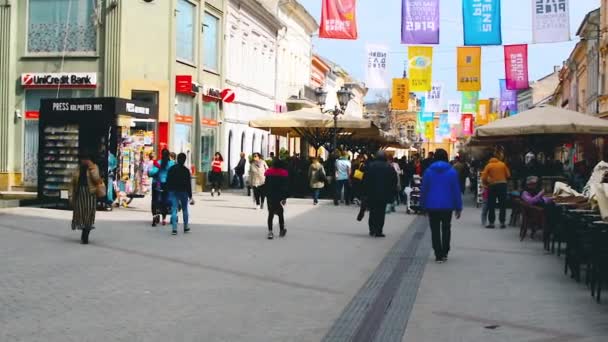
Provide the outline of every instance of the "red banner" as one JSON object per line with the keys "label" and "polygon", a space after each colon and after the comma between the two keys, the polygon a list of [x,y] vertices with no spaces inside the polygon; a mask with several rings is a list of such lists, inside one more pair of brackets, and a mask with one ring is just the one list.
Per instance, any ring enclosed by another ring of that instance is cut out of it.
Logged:
{"label": "red banner", "polygon": [[358,36],[356,24],[356,0],[323,0],[319,38],[356,40]]}
{"label": "red banner", "polygon": [[188,94],[192,94],[192,76],[190,75],[176,75],[176,93]]}
{"label": "red banner", "polygon": [[504,45],[505,61],[506,89],[510,90],[516,90],[527,89],[529,88],[528,69],[528,47],[525,43],[521,45]]}
{"label": "red banner", "polygon": [[473,114],[463,114],[462,117],[462,132],[463,136],[469,136],[473,135],[474,129],[474,119]]}

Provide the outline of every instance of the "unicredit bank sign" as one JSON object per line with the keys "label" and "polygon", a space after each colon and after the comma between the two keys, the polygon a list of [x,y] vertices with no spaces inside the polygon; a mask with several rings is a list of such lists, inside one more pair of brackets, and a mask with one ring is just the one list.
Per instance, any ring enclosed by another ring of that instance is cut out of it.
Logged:
{"label": "unicredit bank sign", "polygon": [[58,88],[56,87],[65,88],[97,88],[97,73],[25,73],[21,75],[21,83],[24,88]]}

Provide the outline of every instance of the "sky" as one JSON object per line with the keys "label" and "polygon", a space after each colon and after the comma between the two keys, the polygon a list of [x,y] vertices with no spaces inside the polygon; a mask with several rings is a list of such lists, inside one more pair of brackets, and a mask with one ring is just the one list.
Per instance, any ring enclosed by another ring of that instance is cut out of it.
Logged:
{"label": "sky", "polygon": [[[355,41],[319,39],[317,33],[313,40],[314,52],[326,57],[340,65],[359,81],[365,82],[366,44],[386,45],[390,50],[388,64],[391,79],[402,77],[405,61],[407,57],[407,45],[400,44],[401,16],[401,0],[357,0],[357,20],[359,39]],[[444,105],[449,100],[459,100],[460,96],[456,89],[456,47],[463,45],[463,37],[461,0],[440,0],[440,45],[434,45],[433,81],[443,83],[445,88]],[[529,72],[530,82],[553,72],[553,66],[560,66],[567,59],[578,40],[576,32],[585,16],[588,12],[600,7],[600,0],[570,0],[570,13],[571,41],[567,42],[547,44],[535,44],[529,46]],[[530,43],[532,39],[532,0],[502,0],[502,36],[504,45]],[[504,51],[502,46],[482,47],[482,87],[480,98],[499,97],[499,79],[504,77]],[[320,23],[322,0],[299,0],[314,18]],[[389,90],[370,90],[366,101],[373,101],[378,93],[388,96]]]}

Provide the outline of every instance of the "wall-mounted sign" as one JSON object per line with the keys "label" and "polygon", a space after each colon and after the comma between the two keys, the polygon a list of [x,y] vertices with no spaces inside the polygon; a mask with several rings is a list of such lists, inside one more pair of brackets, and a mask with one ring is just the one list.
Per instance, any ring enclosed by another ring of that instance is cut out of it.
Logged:
{"label": "wall-mounted sign", "polygon": [[25,88],[58,88],[56,87],[65,88],[97,88],[97,73],[25,73],[21,75],[21,85]]}
{"label": "wall-mounted sign", "polygon": [[176,75],[176,93],[187,94],[192,94],[192,76],[190,75]]}
{"label": "wall-mounted sign", "polygon": [[221,97],[224,103],[231,103],[235,101],[235,92],[231,89],[223,89],[221,93]]}
{"label": "wall-mounted sign", "polygon": [[40,116],[39,111],[26,111],[25,114],[25,119],[28,120],[38,120]]}
{"label": "wall-mounted sign", "polygon": [[203,99],[210,98],[217,101],[221,101],[222,99],[222,90],[216,88],[204,86],[203,89]]}
{"label": "wall-mounted sign", "polygon": [[210,126],[218,126],[218,121],[214,120],[206,119],[202,119],[201,122],[203,125]]}

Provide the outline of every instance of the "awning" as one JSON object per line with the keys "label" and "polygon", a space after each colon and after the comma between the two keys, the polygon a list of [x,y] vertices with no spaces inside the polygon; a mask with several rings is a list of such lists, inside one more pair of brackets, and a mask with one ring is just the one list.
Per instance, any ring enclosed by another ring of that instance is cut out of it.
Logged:
{"label": "awning", "polygon": [[608,121],[589,115],[561,108],[548,105],[543,105],[495,122],[476,128],[475,138],[502,137],[526,136],[531,135],[550,135],[563,134],[586,135],[608,135]]}

